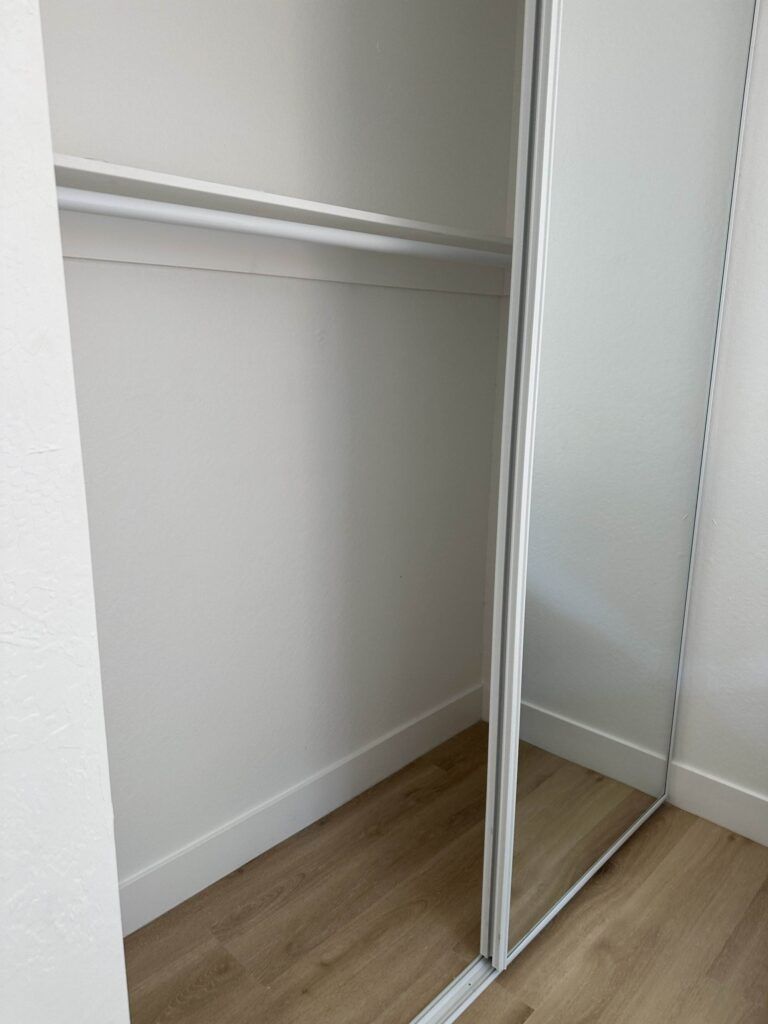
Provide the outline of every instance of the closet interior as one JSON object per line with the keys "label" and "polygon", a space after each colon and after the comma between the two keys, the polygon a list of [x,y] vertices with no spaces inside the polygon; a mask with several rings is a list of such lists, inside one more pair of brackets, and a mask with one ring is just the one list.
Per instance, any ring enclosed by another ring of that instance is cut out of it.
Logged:
{"label": "closet interior", "polygon": [[[509,961],[665,797],[687,583],[753,2],[649,3],[523,0],[255,0],[251,2],[42,0],[42,15],[68,300],[88,506],[132,1021],[446,1022]],[[684,54],[675,20],[688,19]]]}

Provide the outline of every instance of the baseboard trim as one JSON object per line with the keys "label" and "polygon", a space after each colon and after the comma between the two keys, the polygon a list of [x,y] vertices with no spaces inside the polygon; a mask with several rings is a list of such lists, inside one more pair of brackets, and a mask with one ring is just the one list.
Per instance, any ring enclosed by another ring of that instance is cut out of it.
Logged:
{"label": "baseboard trim", "polygon": [[655,796],[663,793],[666,771],[666,758],[659,753],[531,703],[523,701],[521,709],[521,739],[550,752]]}
{"label": "baseboard trim", "polygon": [[479,684],[433,708],[277,795],[120,882],[120,896],[124,935],[129,934],[255,857],[314,822],[481,718],[481,688]]}
{"label": "baseboard trim", "polygon": [[768,796],[716,777],[685,764],[673,762],[670,772],[669,787],[669,801],[673,804],[768,847]]}
{"label": "baseboard trim", "polygon": [[[521,739],[653,795],[661,793],[664,787],[666,759],[657,753],[621,738],[524,701],[521,710]],[[768,846],[768,795],[749,790],[672,759],[668,784],[668,800],[672,804],[764,845]]]}

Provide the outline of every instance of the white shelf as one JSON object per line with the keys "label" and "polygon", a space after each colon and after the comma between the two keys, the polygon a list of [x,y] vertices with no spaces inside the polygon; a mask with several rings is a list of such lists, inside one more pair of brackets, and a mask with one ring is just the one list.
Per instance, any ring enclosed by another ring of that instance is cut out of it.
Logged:
{"label": "white shelf", "polygon": [[506,237],[476,235],[446,226],[395,217],[168,174],[67,155],[56,155],[54,159],[60,205],[65,209],[263,234],[367,250],[503,266],[511,259],[511,241]]}

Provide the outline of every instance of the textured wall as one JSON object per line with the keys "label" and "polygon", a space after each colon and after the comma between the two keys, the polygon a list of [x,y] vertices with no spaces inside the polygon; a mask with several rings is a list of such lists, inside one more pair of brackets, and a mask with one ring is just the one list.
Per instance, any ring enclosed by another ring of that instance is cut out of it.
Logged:
{"label": "textured wall", "polygon": [[122,1024],[127,1018],[111,813],[83,482],[54,191],[38,13],[36,3],[8,0],[0,6],[0,229],[2,266],[0,308],[2,442],[0,524],[2,543],[1,637],[3,722],[0,851],[1,888],[0,1018],[9,1024]]}
{"label": "textured wall", "polygon": [[768,192],[765,187],[768,164],[768,12],[764,8],[758,28],[757,45],[747,119],[724,316],[723,332],[712,418],[712,434],[705,480],[686,664],[682,692],[676,760],[768,798],[768,288]]}

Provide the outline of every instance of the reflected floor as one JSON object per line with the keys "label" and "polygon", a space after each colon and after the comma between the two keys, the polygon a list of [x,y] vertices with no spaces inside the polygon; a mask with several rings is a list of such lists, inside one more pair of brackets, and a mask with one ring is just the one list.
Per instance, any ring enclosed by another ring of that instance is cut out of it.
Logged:
{"label": "reflected floor", "polygon": [[[406,1024],[467,966],[479,951],[487,745],[487,726],[478,723],[128,937],[125,945],[132,1023],[146,1024],[169,1020],[199,1024],[328,1024]],[[525,743],[520,751],[514,885],[512,909],[514,936],[519,938],[650,803],[653,798]]]}
{"label": "reflected floor", "polygon": [[510,948],[529,931],[546,912],[657,798],[526,743],[521,743],[519,756],[510,934]]}
{"label": "reflected floor", "polygon": [[406,1024],[473,960],[479,949],[486,773],[487,727],[479,722],[316,823],[257,858],[127,938],[125,945],[132,1024],[174,1020],[178,1024],[267,1024]]}

